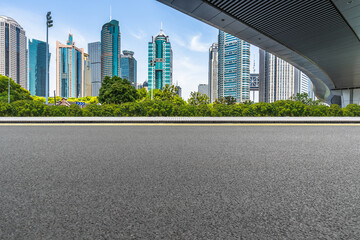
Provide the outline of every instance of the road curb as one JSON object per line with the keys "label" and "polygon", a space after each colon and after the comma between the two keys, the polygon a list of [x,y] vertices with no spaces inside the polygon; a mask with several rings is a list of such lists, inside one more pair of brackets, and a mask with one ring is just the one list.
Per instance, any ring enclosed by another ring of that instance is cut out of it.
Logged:
{"label": "road curb", "polygon": [[242,123],[247,124],[282,123],[297,124],[295,123],[304,124],[322,124],[326,123],[331,124],[360,124],[360,117],[0,117],[0,123],[4,124],[9,123],[15,124],[18,123],[70,123],[127,123],[157,123],[161,124],[170,123],[174,124],[178,123],[209,124],[240,124]]}

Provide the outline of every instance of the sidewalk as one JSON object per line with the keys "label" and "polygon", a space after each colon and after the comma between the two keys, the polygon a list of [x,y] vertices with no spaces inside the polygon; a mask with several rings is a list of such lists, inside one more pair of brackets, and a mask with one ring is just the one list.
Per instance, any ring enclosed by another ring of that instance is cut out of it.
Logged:
{"label": "sidewalk", "polygon": [[0,117],[0,123],[197,123],[201,124],[212,123],[262,123],[327,123],[343,124],[356,123],[360,123],[360,117]]}

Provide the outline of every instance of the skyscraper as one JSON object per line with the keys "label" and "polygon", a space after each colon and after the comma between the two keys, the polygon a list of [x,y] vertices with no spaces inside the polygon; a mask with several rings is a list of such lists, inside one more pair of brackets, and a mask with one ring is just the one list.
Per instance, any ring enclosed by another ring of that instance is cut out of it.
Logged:
{"label": "skyscraper", "polygon": [[84,90],[85,86],[84,77],[84,50],[81,48],[77,48],[73,39],[73,35],[69,34],[68,40],[66,45],[62,44],[58,41],[56,43],[56,92],[57,96],[66,97],[64,98],[74,97],[78,98],[84,96]]}
{"label": "skyscraper", "polygon": [[209,93],[209,89],[207,84],[199,84],[198,87],[198,92],[201,94],[206,94],[208,97]]}
{"label": "skyscraper", "polygon": [[168,35],[167,37],[161,28],[160,33],[156,37],[152,37],[152,42],[149,42],[148,47],[148,80],[149,90],[154,89],[161,89],[167,85],[172,85],[173,79],[173,55],[170,41]]}
{"label": "skyscraper", "polygon": [[[29,40],[28,44],[29,48],[28,53],[29,51],[29,77],[28,84],[31,95],[33,95],[45,97],[46,95],[46,42],[34,39],[33,40]],[[50,60],[50,53],[49,55],[49,62]]]}
{"label": "skyscraper", "polygon": [[92,91],[91,74],[91,60],[88,54],[84,53],[84,89],[83,96],[92,96]]}
{"label": "skyscraper", "polygon": [[118,20],[111,20],[111,21],[103,25],[101,32],[101,82],[104,78],[106,76],[114,77],[112,76],[121,76],[121,68],[120,64],[121,64],[120,60],[121,56],[121,38],[119,24]]}
{"label": "skyscraper", "polygon": [[26,39],[25,32],[21,26],[13,19],[9,17],[4,16],[0,16],[0,74],[11,77],[16,83],[20,84],[22,88],[28,89],[27,78],[27,58]]}
{"label": "skyscraper", "polygon": [[251,73],[250,76],[250,100],[255,103],[259,102],[259,74],[257,73]]}
{"label": "skyscraper", "polygon": [[295,94],[300,92],[301,88],[301,72],[296,68],[290,64],[272,54],[260,49],[259,55],[260,59],[259,72],[260,70],[259,83],[259,94],[260,102],[272,102],[280,100],[287,100]]}
{"label": "skyscraper", "polygon": [[220,30],[219,33],[219,45],[218,49],[219,53],[218,60],[218,97],[225,97],[230,96],[236,98],[236,102],[243,102],[250,99],[250,44],[246,42]]}
{"label": "skyscraper", "polygon": [[210,102],[213,103],[217,98],[218,100],[218,43],[213,43],[209,50],[209,78],[208,82],[209,90],[209,94]]}
{"label": "skyscraper", "polygon": [[313,100],[317,100],[317,99],[314,93],[313,89],[313,85],[310,79],[307,75],[302,72],[301,71],[300,84],[300,93],[307,93],[309,98],[312,98]]}
{"label": "skyscraper", "polygon": [[132,51],[123,50],[123,54],[121,57],[121,78],[126,79],[130,81],[132,86],[136,87],[137,83],[137,62],[135,58],[134,57],[134,52]]}
{"label": "skyscraper", "polygon": [[99,94],[99,90],[101,87],[101,81],[102,83],[101,76],[101,42],[94,42],[88,44],[88,48],[89,56],[91,63],[91,92],[91,96],[98,96]]}

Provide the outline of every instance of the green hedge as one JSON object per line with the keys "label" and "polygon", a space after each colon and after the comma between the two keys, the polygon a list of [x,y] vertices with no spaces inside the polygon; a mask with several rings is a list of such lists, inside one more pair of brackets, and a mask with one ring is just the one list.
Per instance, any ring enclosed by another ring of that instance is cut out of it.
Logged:
{"label": "green hedge", "polygon": [[325,106],[327,105],[307,105],[299,101],[284,100],[271,103],[239,104],[225,105],[227,104],[202,104],[198,105],[182,104],[177,104],[170,101],[152,100],[146,100],[142,102],[130,102],[117,105],[113,104],[106,104],[102,105],[90,104],[83,108],[76,105],[71,105],[70,107],[62,106],[48,106],[39,101],[21,100],[10,104],[2,102],[0,102],[0,116],[4,117],[9,116],[254,116],[258,117],[267,116],[352,116],[350,117],[360,116],[360,106],[355,104],[351,104],[344,108],[341,108],[337,105]]}

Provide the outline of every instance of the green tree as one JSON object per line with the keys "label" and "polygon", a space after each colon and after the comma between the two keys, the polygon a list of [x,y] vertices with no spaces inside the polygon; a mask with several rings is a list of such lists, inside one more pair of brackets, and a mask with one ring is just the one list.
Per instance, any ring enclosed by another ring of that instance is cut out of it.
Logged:
{"label": "green tree", "polygon": [[188,99],[188,103],[191,105],[198,105],[205,104],[209,104],[209,98],[206,94],[202,94],[198,92],[191,92],[190,98]]}
{"label": "green tree", "polygon": [[135,88],[134,88],[128,80],[120,78],[121,77],[114,76],[111,78],[108,76],[106,76],[103,81],[101,87],[99,91],[99,98],[98,98],[100,103],[115,104],[119,104],[128,102],[132,102],[136,101],[139,97],[139,95]]}
{"label": "green tree", "polygon": [[307,93],[297,93],[297,94],[291,97],[290,100],[302,102],[304,104],[313,106],[311,105],[320,105],[321,103],[321,101],[319,100],[314,101],[311,97],[310,99],[309,96]]}
{"label": "green tree", "polygon": [[[16,83],[10,78],[10,102],[14,102],[20,100],[33,100],[32,96],[31,96],[29,91],[23,88],[18,84]],[[1,75],[0,76],[0,101],[3,102],[8,102],[8,77]]]}

